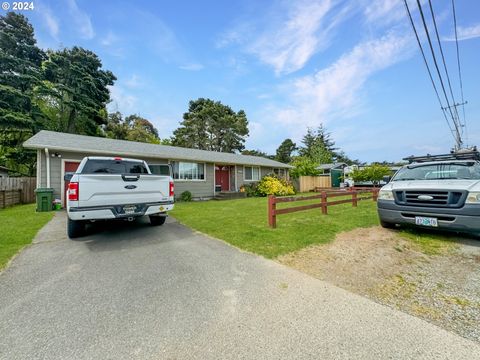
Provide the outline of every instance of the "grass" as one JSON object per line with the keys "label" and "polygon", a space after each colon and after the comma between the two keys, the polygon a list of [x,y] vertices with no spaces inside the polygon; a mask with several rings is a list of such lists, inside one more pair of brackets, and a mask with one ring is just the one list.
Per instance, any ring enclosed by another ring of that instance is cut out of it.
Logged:
{"label": "grass", "polygon": [[[277,229],[268,228],[267,215],[267,198],[248,198],[235,200],[177,203],[171,215],[189,227],[223,240],[241,249],[259,254],[268,258],[273,258],[305,247],[314,244],[320,244],[332,241],[339,232],[351,230],[360,227],[367,227],[378,225],[376,210],[376,204],[371,200],[360,201],[356,209],[350,204],[337,205],[328,208],[329,215],[322,215],[320,208],[277,216]],[[279,204],[278,208],[308,204],[316,201],[309,200],[290,204]]]}
{"label": "grass", "polygon": [[452,237],[452,234],[436,233],[426,230],[420,230],[413,228],[406,227],[401,230],[399,234],[411,242],[414,248],[422,252],[427,255],[438,255],[447,254],[454,251],[458,246]]}
{"label": "grass", "polygon": [[1,226],[0,237],[0,270],[4,267],[13,256],[25,246],[31,243],[36,234],[53,216],[53,212],[42,212],[38,213],[35,211],[36,205],[34,204],[20,205],[0,210],[0,222]]}

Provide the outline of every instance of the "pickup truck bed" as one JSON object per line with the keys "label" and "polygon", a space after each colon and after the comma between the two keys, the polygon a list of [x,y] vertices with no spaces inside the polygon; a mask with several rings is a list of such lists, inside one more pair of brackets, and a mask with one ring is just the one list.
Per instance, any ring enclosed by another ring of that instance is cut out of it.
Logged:
{"label": "pickup truck bed", "polygon": [[69,179],[67,206],[68,216],[67,232],[70,238],[82,235],[86,220],[94,221],[108,219],[123,219],[132,220],[136,217],[148,215],[153,225],[160,225],[164,223],[167,212],[174,207],[173,181],[171,176],[155,175],[151,174],[147,164],[142,160],[99,157],[88,157],[83,159],[77,171]]}

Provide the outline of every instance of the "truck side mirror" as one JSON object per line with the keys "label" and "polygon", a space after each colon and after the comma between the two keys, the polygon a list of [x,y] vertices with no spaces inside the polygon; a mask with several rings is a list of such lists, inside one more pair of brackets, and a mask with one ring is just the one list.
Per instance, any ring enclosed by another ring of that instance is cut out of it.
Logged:
{"label": "truck side mirror", "polygon": [[385,183],[389,183],[391,179],[391,176],[385,176],[384,175],[383,180]]}
{"label": "truck side mirror", "polygon": [[66,172],[64,176],[64,181],[70,182],[74,174],[74,172]]}

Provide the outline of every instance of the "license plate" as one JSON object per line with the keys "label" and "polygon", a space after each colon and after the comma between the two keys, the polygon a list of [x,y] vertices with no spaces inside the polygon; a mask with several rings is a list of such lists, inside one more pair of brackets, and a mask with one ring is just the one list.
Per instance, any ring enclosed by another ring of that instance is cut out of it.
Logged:
{"label": "license plate", "polygon": [[136,209],[136,207],[134,206],[124,206],[123,209],[125,214],[127,214],[127,215],[135,213]]}
{"label": "license plate", "polygon": [[438,222],[437,218],[421,217],[415,217],[416,226],[417,225],[433,227],[438,227]]}

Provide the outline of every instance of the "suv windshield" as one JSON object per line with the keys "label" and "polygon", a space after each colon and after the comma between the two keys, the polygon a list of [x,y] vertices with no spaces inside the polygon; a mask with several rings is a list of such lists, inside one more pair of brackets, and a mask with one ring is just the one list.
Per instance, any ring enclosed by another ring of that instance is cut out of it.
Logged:
{"label": "suv windshield", "polygon": [[392,180],[392,181],[413,180],[427,180],[450,179],[473,179],[477,180],[480,179],[480,164],[473,162],[467,162],[463,163],[440,163],[436,164],[414,165],[407,166],[399,170]]}
{"label": "suv windshield", "polygon": [[142,162],[129,161],[119,160],[95,160],[91,159],[93,160],[88,160],[83,169],[81,174],[94,174],[98,173],[117,174],[149,174],[146,168]]}

